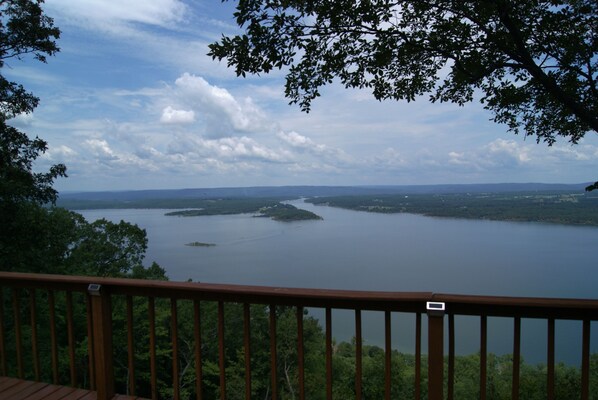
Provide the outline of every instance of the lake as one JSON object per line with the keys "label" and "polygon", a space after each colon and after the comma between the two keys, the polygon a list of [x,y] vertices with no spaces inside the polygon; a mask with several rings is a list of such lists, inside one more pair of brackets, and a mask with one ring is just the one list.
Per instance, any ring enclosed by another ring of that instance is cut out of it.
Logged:
{"label": "lake", "polygon": [[[141,209],[95,210],[81,212],[89,221],[104,217],[113,221],[125,220],[146,229],[149,243],[146,258],[147,264],[155,261],[165,268],[171,280],[182,281],[189,279],[202,282],[297,287],[392,291],[426,291],[446,293],[546,297],[598,298],[598,264],[596,260],[598,228],[529,223],[434,218],[408,214],[375,214],[314,205],[295,200],[288,203],[314,212],[323,217],[323,221],[278,222],[245,214],[228,216],[170,217],[164,215],[168,210]],[[539,339],[537,331],[545,332],[546,321],[523,320],[522,353],[530,361],[543,361],[536,354],[544,354],[546,346],[545,334]],[[580,351],[573,350],[571,339],[581,337],[581,323],[557,321],[557,359],[578,364]],[[512,323],[489,318],[490,352],[511,353]],[[457,320],[457,348],[459,352],[475,352],[479,335],[476,330],[477,319],[463,317]],[[405,351],[413,346],[413,316],[393,315],[393,332],[401,332],[401,338],[392,341],[398,348]],[[383,344],[379,328],[383,323],[382,312],[364,315],[365,339],[372,344]],[[336,339],[347,340],[352,336],[352,313],[334,311],[334,329]],[[191,242],[215,243],[214,247],[192,247],[184,245]],[[598,343],[597,326],[593,323],[593,343]],[[319,317],[320,310],[311,310]]]}

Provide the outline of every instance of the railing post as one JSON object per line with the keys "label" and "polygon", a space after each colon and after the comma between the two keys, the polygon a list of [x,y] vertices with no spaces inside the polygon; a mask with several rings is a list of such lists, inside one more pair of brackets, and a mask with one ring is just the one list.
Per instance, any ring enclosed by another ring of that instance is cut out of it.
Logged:
{"label": "railing post", "polygon": [[113,358],[112,331],[112,320],[111,299],[109,294],[105,292],[99,284],[91,284],[87,287],[91,302],[93,346],[92,346],[95,363],[95,382],[97,390],[97,400],[108,400],[113,398],[115,394],[114,385]]}
{"label": "railing post", "polygon": [[427,302],[428,326],[428,400],[443,400],[443,382],[444,360],[444,329],[443,325],[445,310],[445,303],[439,302]]}

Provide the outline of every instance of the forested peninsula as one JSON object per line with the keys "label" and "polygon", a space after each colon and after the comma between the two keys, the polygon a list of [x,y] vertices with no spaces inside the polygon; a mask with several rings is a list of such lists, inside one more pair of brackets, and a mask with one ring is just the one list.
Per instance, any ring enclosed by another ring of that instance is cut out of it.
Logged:
{"label": "forested peninsula", "polygon": [[598,226],[598,196],[592,193],[551,191],[538,192],[466,193],[420,194],[396,194],[341,196],[312,198],[305,201],[317,205],[324,205],[359,211],[382,213],[409,213],[437,217],[528,222],[539,222],[572,225]]}

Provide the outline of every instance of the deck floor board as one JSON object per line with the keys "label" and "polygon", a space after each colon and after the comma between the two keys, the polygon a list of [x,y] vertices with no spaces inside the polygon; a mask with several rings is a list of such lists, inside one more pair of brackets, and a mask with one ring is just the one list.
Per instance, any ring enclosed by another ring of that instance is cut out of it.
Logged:
{"label": "deck floor board", "polygon": [[[5,400],[84,400],[97,400],[97,392],[82,389],[49,384],[47,383],[27,381],[9,377],[0,377],[0,399]],[[120,395],[116,394],[113,399],[116,400],[147,400],[139,397]]]}

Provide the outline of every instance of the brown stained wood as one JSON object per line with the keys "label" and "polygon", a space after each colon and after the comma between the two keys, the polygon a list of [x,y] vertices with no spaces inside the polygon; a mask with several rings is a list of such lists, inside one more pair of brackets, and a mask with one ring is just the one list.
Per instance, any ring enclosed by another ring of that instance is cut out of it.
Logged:
{"label": "brown stained wood", "polygon": [[5,390],[6,390],[11,387],[18,384],[20,381],[19,379],[10,377],[0,377],[0,393]]}
{"label": "brown stained wood", "polygon": [[20,384],[13,386],[6,390],[0,390],[0,398],[9,400],[17,398],[24,399],[30,398],[32,396],[37,392],[49,385],[50,384],[39,382],[33,382],[21,381]]}
{"label": "brown stained wood", "polygon": [[269,310],[269,334],[270,338],[271,376],[271,396],[273,400],[278,400],[277,370],[277,350],[276,319],[276,309],[275,305],[270,305]]}
{"label": "brown stained wood", "polygon": [[514,319],[513,349],[513,361],[512,384],[512,394],[511,396],[512,400],[519,400],[520,373],[521,353],[521,318],[518,317]]}
{"label": "brown stained wood", "polygon": [[36,298],[36,291],[32,289],[29,293],[30,295],[30,312],[31,334],[32,358],[33,367],[34,371],[34,377],[36,381],[40,381],[40,361],[38,348],[37,323]]}
{"label": "brown stained wood", "polygon": [[195,342],[194,355],[195,359],[196,399],[198,400],[202,400],[202,375],[201,340],[201,312],[200,305],[199,301],[195,300],[193,304],[194,306],[194,336]]}
{"label": "brown stained wood", "polygon": [[244,346],[245,376],[245,400],[251,400],[251,334],[251,323],[250,306],[247,302],[243,304],[244,318],[243,328]]}
{"label": "brown stained wood", "polygon": [[0,286],[0,373],[3,377],[7,372],[6,357],[5,339],[4,322],[4,293],[2,288]]}
{"label": "brown stained wood", "polygon": [[451,304],[451,313],[463,315],[484,315],[491,316],[548,318],[581,320],[585,319],[598,320],[598,299],[568,299],[458,295],[424,292],[377,292],[342,290],[290,288],[184,282],[157,281],[136,279],[104,278],[8,272],[0,272],[0,285],[15,287],[30,287],[85,292],[89,283],[96,283],[109,287],[112,294],[161,297],[183,299],[192,299],[258,304],[270,304],[311,307],[327,307],[343,309],[384,310],[411,312],[420,312],[425,310],[425,301],[447,302]]}
{"label": "brown stained wood", "polygon": [[363,358],[362,355],[362,327],[361,310],[357,309],[355,312],[355,343],[356,341],[355,350],[355,364],[356,362],[355,371],[355,396],[356,400],[362,400],[362,376],[363,378],[362,363]]}
{"label": "brown stained wood", "polygon": [[454,400],[454,393],[455,371],[455,329],[454,314],[448,314],[448,353],[447,390],[447,400]]}
{"label": "brown stained wood", "polygon": [[297,340],[298,362],[298,374],[299,396],[299,400],[305,400],[305,369],[304,360],[305,362],[304,353],[304,342],[303,321],[304,311],[303,307],[298,306],[296,310],[297,328]]}
{"label": "brown stained wood", "polygon": [[582,327],[582,352],[581,375],[581,400],[588,400],[589,398],[590,365],[590,352],[591,322],[588,320],[584,320]]}
{"label": "brown stained wood", "polygon": [[483,315],[480,318],[480,394],[479,396],[480,400],[486,400],[487,392],[487,317]]}
{"label": "brown stained wood", "polygon": [[554,400],[555,396],[555,391],[554,393],[555,385],[555,322],[554,318],[548,318],[547,337],[547,400]]}
{"label": "brown stained wood", "polygon": [[148,308],[149,330],[149,340],[150,362],[150,375],[151,395],[153,400],[155,400],[158,398],[157,385],[157,378],[156,355],[156,348],[155,325],[155,299],[152,297],[148,297]]}
{"label": "brown stained wood", "polygon": [[178,319],[177,302],[175,298],[171,298],[171,332],[172,354],[172,369],[173,383],[172,381],[173,389],[173,396],[175,400],[179,400],[180,398],[179,376],[178,343]]}
{"label": "brown stained wood", "polygon": [[73,313],[73,309],[72,292],[66,292],[67,319],[67,331],[69,354],[69,362],[70,380],[70,384],[73,388],[77,386],[75,365],[75,351],[74,330]]}
{"label": "brown stained wood", "polygon": [[435,316],[429,315],[428,318],[428,400],[443,400],[443,379],[444,357],[443,348],[444,334],[443,323],[444,317],[440,316]]}
{"label": "brown stained wood", "polygon": [[333,394],[332,385],[332,327],[331,308],[326,308],[325,313],[325,335],[326,373],[326,400],[332,400],[332,392]]}
{"label": "brown stained wood", "polygon": [[94,344],[93,348],[96,366],[95,369],[96,374],[95,381],[97,386],[98,400],[108,400],[115,395],[114,384],[113,352],[112,333],[112,316],[111,297],[106,288],[100,286],[100,290],[95,292],[91,296],[91,306],[93,317],[93,330]]}
{"label": "brown stained wood", "polygon": [[421,400],[421,339],[422,335],[421,320],[421,313],[416,313],[415,341],[415,369],[414,390],[415,400]]}
{"label": "brown stained wood", "polygon": [[134,335],[133,320],[133,301],[132,296],[126,296],[126,303],[127,325],[127,342],[128,354],[127,358],[128,372],[128,393],[134,397],[136,392],[135,375]]}
{"label": "brown stained wood", "polygon": [[[416,313],[416,331],[421,329],[417,322],[418,315],[425,309],[425,301],[443,301],[450,304],[451,314],[487,316],[504,316],[514,318],[517,325],[520,318],[542,318],[548,321],[548,339],[547,361],[548,366],[547,387],[548,398],[554,398],[554,320],[559,319],[584,320],[584,338],[582,358],[582,366],[584,362],[585,347],[589,347],[589,321],[598,320],[598,300],[523,298],[487,296],[471,296],[424,293],[403,293],[325,290],[206,284],[179,282],[162,282],[107,278],[71,277],[0,272],[0,285],[14,289],[38,289],[49,290],[48,303],[53,303],[54,290],[84,292],[89,282],[98,282],[108,288],[111,294],[162,297],[177,299],[190,299],[194,301],[217,300],[221,309],[226,302],[254,304],[285,305],[300,307],[322,307],[326,309],[327,322],[326,335],[331,335],[331,309],[378,310],[389,312],[403,311]],[[0,370],[7,361],[3,342],[7,333],[0,329]],[[332,390],[331,366],[327,365],[327,393]],[[430,319],[428,340],[435,343],[433,325],[437,324]],[[434,346],[430,346],[430,364],[434,364]],[[327,343],[327,364],[331,364],[330,347]],[[51,315],[50,328],[55,330],[55,315]],[[435,396],[435,389],[429,385],[430,400]],[[0,309],[0,326],[4,323],[4,310]],[[584,373],[582,367],[582,399],[584,391]],[[97,364],[91,357],[94,353],[90,351],[90,366]],[[515,370],[518,366],[514,365],[513,387],[516,387]],[[56,332],[51,333],[52,343],[56,343]],[[53,375],[57,365],[52,354]],[[514,340],[514,364],[516,360],[516,340]],[[50,305],[50,315],[55,313],[54,304]],[[90,313],[88,317],[91,325],[93,318]],[[11,338],[18,333],[10,332]],[[90,342],[94,339],[91,331]],[[431,380],[439,378],[431,375]],[[416,398],[420,396],[416,389]],[[451,321],[449,315],[449,332]],[[416,338],[416,354],[418,345]]]}
{"label": "brown stained wood", "polygon": [[52,373],[52,381],[56,386],[59,382],[58,375],[58,357],[57,342],[56,325],[55,304],[55,300],[54,291],[50,290],[48,293],[48,301],[50,324],[51,355]]}
{"label": "brown stained wood", "polygon": [[226,376],[225,353],[225,340],[224,335],[225,325],[224,308],[224,304],[221,300],[218,304],[218,338],[219,360],[220,382],[220,396],[221,400],[226,400]]}
{"label": "brown stained wood", "polygon": [[20,303],[20,292],[18,289],[14,289],[12,293],[12,303],[14,319],[15,336],[16,356],[18,376],[19,378],[23,379],[24,375],[23,365],[22,344],[21,316]]}
{"label": "brown stained wood", "polygon": [[87,322],[88,346],[88,364],[89,372],[90,390],[96,390],[95,379],[95,360],[93,352],[93,345],[94,341],[93,334],[93,317],[91,305],[91,299],[89,294],[86,294],[85,297],[86,302]]}
{"label": "brown stained wood", "polygon": [[385,332],[385,390],[385,399],[390,400],[391,396],[391,363],[392,359],[391,334],[391,316],[390,311],[385,311],[384,328]]}

